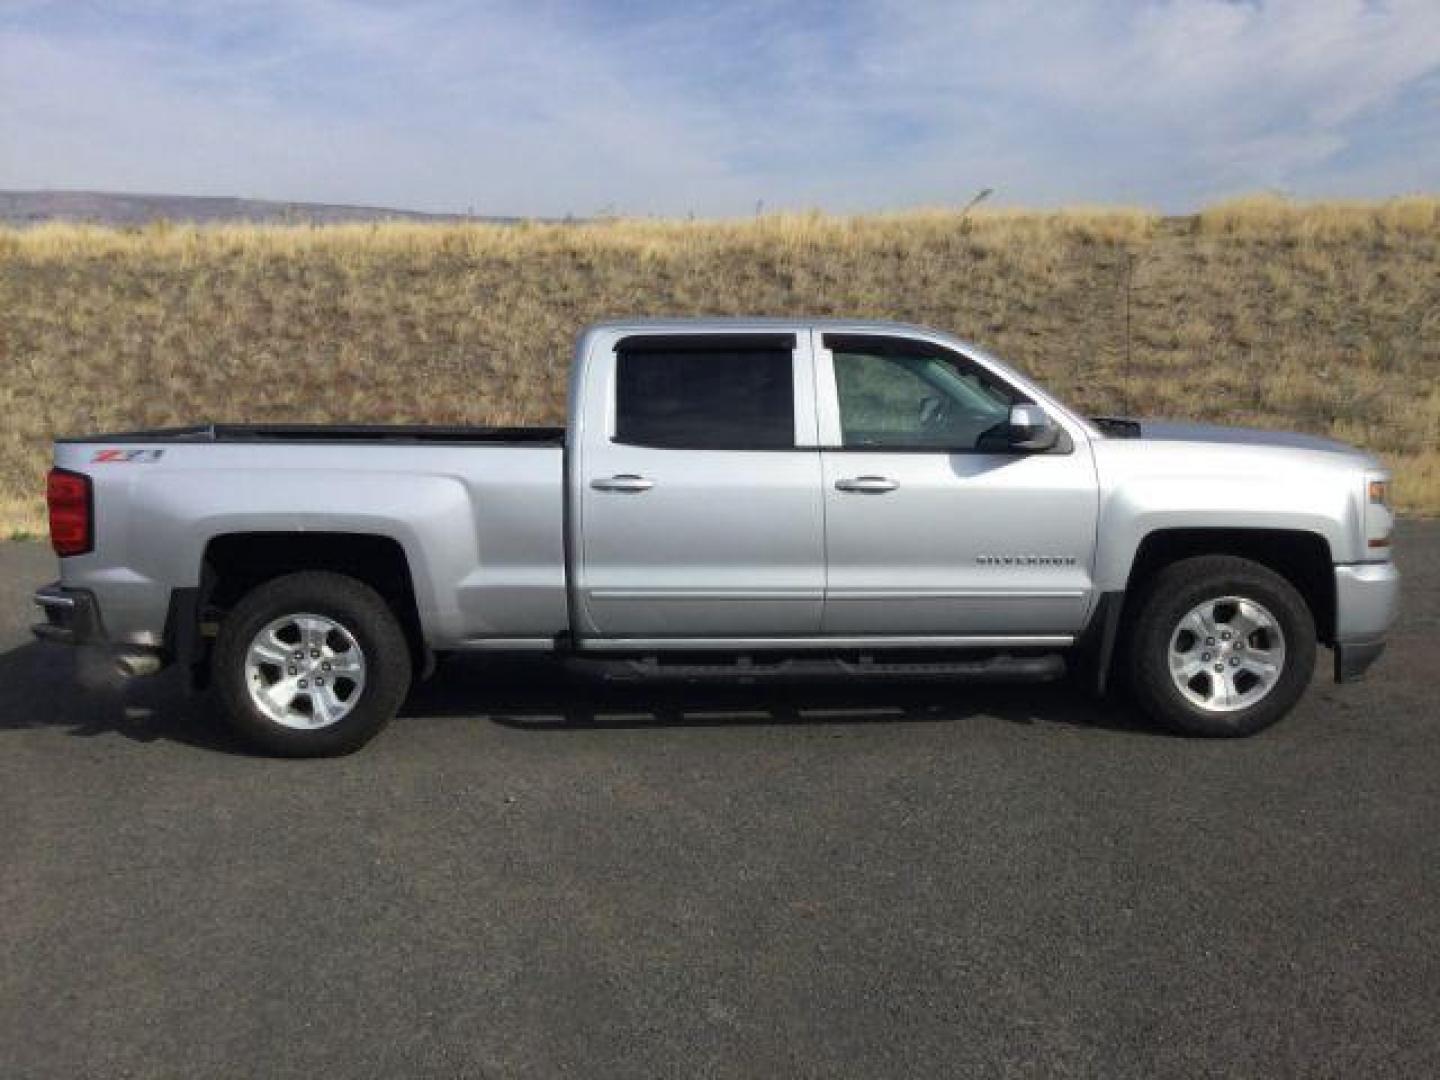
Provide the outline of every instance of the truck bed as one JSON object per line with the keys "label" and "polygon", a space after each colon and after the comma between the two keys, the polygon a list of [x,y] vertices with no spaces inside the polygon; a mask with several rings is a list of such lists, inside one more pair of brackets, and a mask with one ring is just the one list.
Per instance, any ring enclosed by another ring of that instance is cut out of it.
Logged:
{"label": "truck bed", "polygon": [[58,444],[135,443],[286,443],[469,444],[544,446],[563,446],[565,437],[565,427],[500,427],[400,425],[258,424],[212,424],[196,425],[56,438]]}

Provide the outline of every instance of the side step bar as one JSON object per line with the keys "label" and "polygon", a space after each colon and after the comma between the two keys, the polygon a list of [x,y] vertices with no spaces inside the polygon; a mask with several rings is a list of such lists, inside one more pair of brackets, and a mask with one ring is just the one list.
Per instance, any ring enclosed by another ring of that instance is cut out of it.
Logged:
{"label": "side step bar", "polygon": [[1063,678],[1067,670],[1064,658],[1058,654],[1025,655],[1019,656],[1000,653],[973,658],[900,662],[863,656],[858,658],[789,658],[756,664],[747,656],[730,663],[666,663],[654,657],[620,660],[607,660],[572,658],[566,662],[583,670],[596,672],[613,681],[680,680],[687,679],[725,679],[749,682],[776,679],[832,678],[838,675],[862,678],[959,680],[981,682],[1047,682]]}

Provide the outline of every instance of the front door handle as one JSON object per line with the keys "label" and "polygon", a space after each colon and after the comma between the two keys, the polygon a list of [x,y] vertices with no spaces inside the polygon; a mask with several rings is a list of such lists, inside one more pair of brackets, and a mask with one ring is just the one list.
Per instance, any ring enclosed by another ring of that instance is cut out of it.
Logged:
{"label": "front door handle", "polygon": [[591,481],[592,488],[603,491],[632,492],[636,493],[646,491],[653,488],[655,482],[648,478],[633,474],[621,474],[606,478],[596,478]]}
{"label": "front door handle", "polygon": [[898,481],[887,477],[871,475],[837,480],[835,485],[838,490],[850,492],[873,493],[885,493],[895,490],[900,486]]}

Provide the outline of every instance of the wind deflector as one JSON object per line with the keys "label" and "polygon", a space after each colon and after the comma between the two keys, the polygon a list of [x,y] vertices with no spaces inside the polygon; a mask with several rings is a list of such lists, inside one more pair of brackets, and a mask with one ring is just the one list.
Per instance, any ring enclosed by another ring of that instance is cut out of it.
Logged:
{"label": "wind deflector", "polygon": [[661,352],[783,350],[794,351],[797,336],[793,333],[718,333],[708,332],[692,334],[634,334],[621,339],[616,343],[616,352]]}
{"label": "wind deflector", "polygon": [[856,352],[874,355],[905,356],[920,356],[944,354],[945,350],[928,342],[901,336],[874,334],[852,334],[843,333],[824,333],[823,338],[824,346],[834,352]]}

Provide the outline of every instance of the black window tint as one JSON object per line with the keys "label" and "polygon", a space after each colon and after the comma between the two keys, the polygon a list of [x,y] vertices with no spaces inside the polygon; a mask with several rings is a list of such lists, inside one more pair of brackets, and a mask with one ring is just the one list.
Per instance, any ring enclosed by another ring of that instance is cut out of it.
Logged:
{"label": "black window tint", "polygon": [[617,358],[616,442],[659,447],[715,449],[778,449],[794,447],[794,399],[791,351],[779,348],[735,349],[621,350]]}

